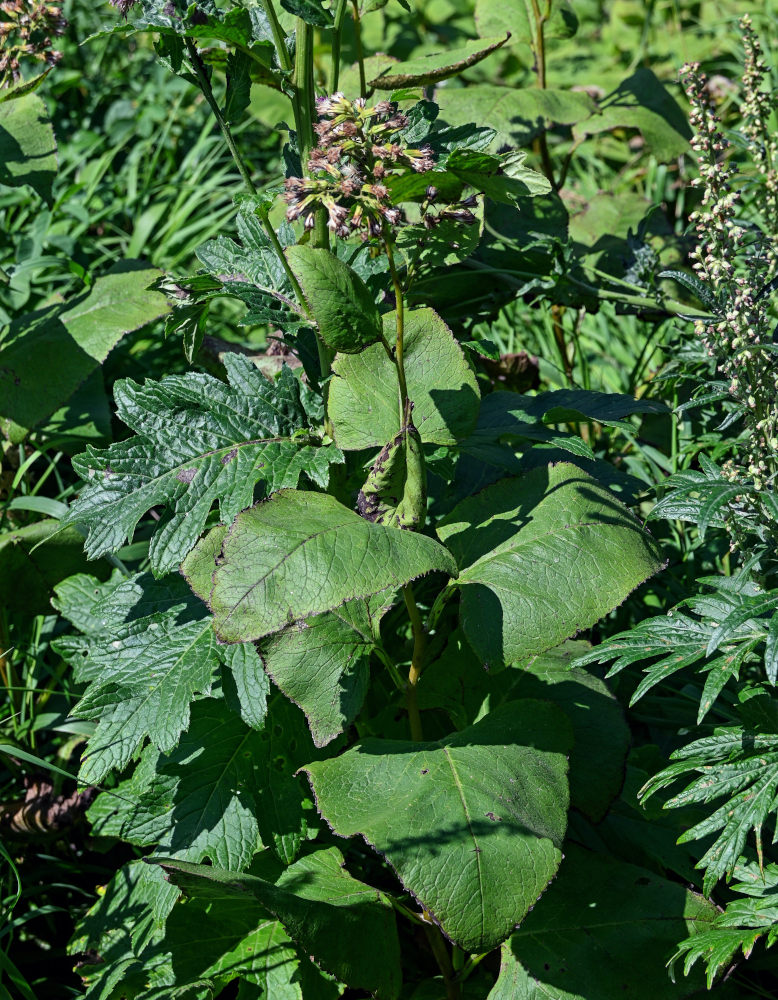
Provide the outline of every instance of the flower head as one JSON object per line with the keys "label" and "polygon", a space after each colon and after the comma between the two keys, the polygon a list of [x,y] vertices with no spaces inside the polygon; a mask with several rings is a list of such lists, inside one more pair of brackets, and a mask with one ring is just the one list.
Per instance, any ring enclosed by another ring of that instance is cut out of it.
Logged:
{"label": "flower head", "polygon": [[[429,145],[409,146],[403,137],[410,120],[393,102],[382,100],[370,107],[364,99],[348,100],[341,92],[317,99],[316,108],[319,119],[314,127],[318,142],[308,158],[308,178],[291,177],[286,182],[287,220],[294,221],[302,218],[307,228],[312,228],[316,211],[326,209],[329,229],[342,239],[356,232],[364,239],[379,237],[405,223],[403,211],[392,199],[393,183],[402,176],[431,172],[435,166],[434,152]],[[433,185],[429,185],[422,210],[424,224],[429,227],[443,218],[465,223],[476,221],[469,209],[475,205],[475,198],[455,205],[442,206],[437,216],[428,214],[438,193]]]}

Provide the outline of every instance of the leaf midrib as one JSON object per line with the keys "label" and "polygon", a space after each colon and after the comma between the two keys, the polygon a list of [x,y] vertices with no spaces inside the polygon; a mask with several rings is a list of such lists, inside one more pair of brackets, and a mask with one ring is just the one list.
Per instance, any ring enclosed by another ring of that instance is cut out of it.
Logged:
{"label": "leaf midrib", "polygon": [[483,876],[481,869],[481,851],[472,827],[471,818],[463,787],[448,747],[442,744],[442,749],[450,768],[462,805],[468,827],[475,849],[475,855],[480,913],[480,937],[482,941],[485,933],[485,922]]}

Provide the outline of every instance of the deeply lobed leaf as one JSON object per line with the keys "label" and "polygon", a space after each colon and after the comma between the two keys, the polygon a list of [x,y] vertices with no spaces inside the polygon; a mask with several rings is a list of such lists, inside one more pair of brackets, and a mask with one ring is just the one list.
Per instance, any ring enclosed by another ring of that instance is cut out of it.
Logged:
{"label": "deeply lobed leaf", "polygon": [[253,501],[255,486],[261,481],[267,494],[284,486],[296,486],[303,472],[322,487],[328,482],[329,465],[341,457],[335,448],[319,445],[309,428],[298,381],[286,367],[275,382],[268,381],[245,357],[230,354],[225,357],[229,386],[203,373],[172,376],[140,386],[128,380],[116,383],[115,394],[119,416],[137,435],[101,451],[90,448],[73,462],[75,469],[88,483],[63,520],[63,524],[85,524],[88,530],[86,548],[92,558],[118,549],[132,535],[140,518],[156,504],[167,507],[152,536],[149,554],[154,572],[160,574],[177,566],[199,538],[213,504],[218,502],[222,519],[228,522]]}

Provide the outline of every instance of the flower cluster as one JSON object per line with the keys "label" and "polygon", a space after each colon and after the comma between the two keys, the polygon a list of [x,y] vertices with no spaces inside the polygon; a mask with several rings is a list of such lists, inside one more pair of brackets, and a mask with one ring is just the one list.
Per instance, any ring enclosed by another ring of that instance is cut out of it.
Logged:
{"label": "flower cluster", "polygon": [[[316,210],[327,210],[329,230],[342,239],[356,232],[364,239],[380,236],[405,221],[402,211],[392,200],[390,186],[392,180],[405,174],[425,173],[432,170],[435,164],[431,148],[427,144],[413,149],[403,140],[403,131],[409,126],[408,118],[391,102],[384,100],[368,108],[364,99],[348,100],[340,92],[317,100],[318,121],[314,127],[319,142],[310,153],[307,166],[309,177],[289,177],[285,183],[288,221],[303,220],[306,228],[313,229]],[[467,223],[474,222],[473,198],[440,208],[436,213],[430,211],[438,196],[437,189],[431,183],[426,189],[421,208],[422,221],[429,228],[444,218]]]}
{"label": "flower cluster", "polygon": [[753,29],[750,17],[746,14],[740,20],[745,56],[742,82],[743,98],[740,109],[743,122],[741,130],[746,140],[750,160],[756,169],[758,182],[752,191],[763,225],[772,236],[778,235],[778,146],[778,141],[769,121],[776,96],[762,89],[769,70],[763,58],[760,41]]}
{"label": "flower cluster", "polygon": [[67,25],[60,8],[37,0],[3,0],[0,4],[0,87],[19,81],[21,76],[20,63],[25,57],[44,62],[50,66],[55,65],[62,57],[61,53],[52,49],[52,39],[63,34]]}
{"label": "flower cluster", "polygon": [[[695,328],[710,357],[714,358],[719,372],[726,378],[731,398],[743,408],[748,436],[747,449],[739,466],[758,490],[773,481],[778,467],[778,367],[773,349],[772,322],[769,315],[770,297],[766,292],[776,271],[775,251],[763,245],[753,252],[753,232],[741,225],[741,194],[735,185],[736,172],[731,160],[731,146],[710,103],[706,81],[696,64],[684,66],[682,77],[691,106],[690,123],[695,133],[691,144],[699,163],[699,177],[694,183],[702,188],[701,206],[691,217],[698,241],[691,255],[696,275],[711,289],[717,305],[714,322],[698,322]],[[765,107],[756,96],[756,62],[752,62],[751,76],[746,82],[745,107],[750,109],[746,122],[765,122]],[[738,479],[737,469],[729,468],[730,477]]]}

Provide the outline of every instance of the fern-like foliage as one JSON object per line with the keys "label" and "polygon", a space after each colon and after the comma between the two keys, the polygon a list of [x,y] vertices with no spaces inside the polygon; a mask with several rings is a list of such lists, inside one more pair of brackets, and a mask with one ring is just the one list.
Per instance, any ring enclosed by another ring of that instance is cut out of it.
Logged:
{"label": "fern-like foliage", "polygon": [[704,961],[707,968],[707,984],[710,989],[717,974],[729,966],[739,951],[747,959],[760,938],[768,948],[778,940],[778,865],[773,864],[762,868],[753,862],[736,866],[734,875],[739,880],[730,887],[743,897],[735,900],[714,920],[713,927],[681,942],[670,963],[671,967],[683,957],[683,969],[686,976],[698,960]]}
{"label": "fern-like foliage", "polygon": [[710,815],[685,832],[678,841],[684,843],[714,834],[716,838],[696,867],[706,870],[702,886],[707,896],[722,877],[732,875],[744,850],[749,832],[754,831],[758,854],[762,856],[761,830],[769,816],[778,810],[778,735],[763,734],[738,727],[718,729],[713,736],[695,741],[671,755],[673,763],[647,782],[641,792],[644,799],[686,775],[699,774],[686,789],[669,800],[666,807],[685,806],[694,803],[708,803],[726,796],[726,801]]}
{"label": "fern-like foliage", "polygon": [[613,662],[607,677],[613,676],[631,665],[640,664],[644,675],[633,693],[630,704],[634,704],[655,686],[682,669],[693,667],[705,678],[701,695],[697,721],[703,720],[728,682],[738,680],[742,665],[763,662],[767,680],[774,684],[778,667],[775,636],[778,618],[773,612],[778,605],[778,591],[765,592],[743,574],[736,577],[704,577],[699,582],[713,590],[682,602],[665,615],[649,618],[628,631],[617,634],[576,661],[576,665]]}

